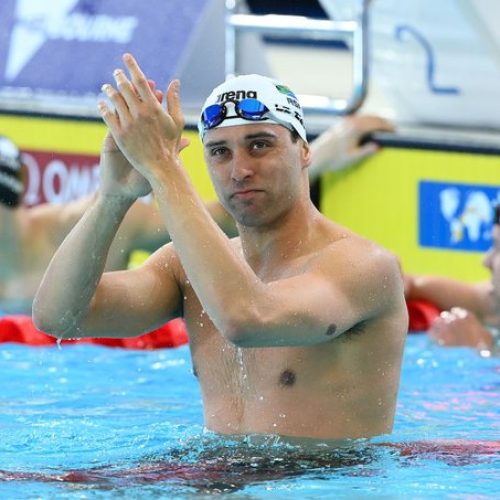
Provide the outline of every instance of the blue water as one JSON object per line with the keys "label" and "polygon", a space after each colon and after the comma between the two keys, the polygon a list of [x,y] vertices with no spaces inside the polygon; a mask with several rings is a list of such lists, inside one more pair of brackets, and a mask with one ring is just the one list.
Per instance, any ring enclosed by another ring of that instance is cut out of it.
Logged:
{"label": "blue water", "polygon": [[[354,443],[352,449],[306,456],[297,449],[274,441],[264,445],[233,443],[204,432],[199,391],[192,373],[188,348],[147,351],[130,351],[90,345],[68,345],[61,348],[36,348],[13,344],[0,344],[0,371],[2,383],[0,398],[0,471],[0,496],[7,499],[66,498],[184,498],[228,492],[235,498],[442,498],[465,499],[498,498],[500,456],[491,453],[491,445],[498,441],[500,426],[500,359],[481,357],[476,351],[466,348],[440,348],[430,343],[425,335],[413,335],[407,341],[394,434],[375,439],[375,443]],[[402,444],[406,451],[403,457],[398,446]]]}

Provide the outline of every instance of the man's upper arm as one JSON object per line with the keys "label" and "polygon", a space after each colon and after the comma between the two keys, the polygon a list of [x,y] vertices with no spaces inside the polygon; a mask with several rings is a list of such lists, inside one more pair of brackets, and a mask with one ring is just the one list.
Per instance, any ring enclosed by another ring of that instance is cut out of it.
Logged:
{"label": "man's upper arm", "polygon": [[132,270],[110,272],[103,275],[91,304],[89,312],[82,325],[85,336],[99,336],[128,337],[138,335],[156,328],[172,318],[182,315],[182,296],[180,291],[178,279],[179,271],[179,262],[172,245],[167,245],[154,254],[139,268]]}
{"label": "man's upper arm", "polygon": [[249,347],[312,345],[328,341],[340,335],[360,323],[381,316],[394,307],[400,307],[404,304],[403,293],[403,285],[397,260],[385,251],[377,250],[371,253],[353,250],[352,255],[345,255],[340,258],[334,254],[328,255],[304,273],[271,282],[264,285],[265,289],[257,303],[259,310],[256,315],[260,316],[253,327],[234,340],[236,344]]}

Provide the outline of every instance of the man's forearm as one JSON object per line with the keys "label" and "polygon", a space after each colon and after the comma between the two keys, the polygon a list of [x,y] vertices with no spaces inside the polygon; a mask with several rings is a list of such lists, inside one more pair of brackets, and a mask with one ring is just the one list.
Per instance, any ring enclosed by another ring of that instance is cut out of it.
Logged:
{"label": "man's forearm", "polygon": [[110,246],[121,222],[131,203],[130,201],[99,197],[64,240],[51,261],[33,302],[33,318],[38,328],[60,338],[78,335],[78,326],[87,313],[103,271]]}
{"label": "man's forearm", "polygon": [[246,261],[235,251],[230,242],[211,217],[182,167],[165,167],[158,169],[160,173],[156,179],[151,179],[151,184],[165,223],[169,229],[171,237],[185,271],[206,312],[220,331],[224,333],[226,321],[230,322],[235,312],[244,310],[242,303],[252,302],[252,297],[258,280]]}

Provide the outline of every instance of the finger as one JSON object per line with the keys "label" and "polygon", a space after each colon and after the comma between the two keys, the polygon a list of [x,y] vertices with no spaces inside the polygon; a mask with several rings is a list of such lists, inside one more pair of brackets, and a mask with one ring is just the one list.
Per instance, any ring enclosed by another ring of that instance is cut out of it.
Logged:
{"label": "finger", "polygon": [[369,142],[357,148],[355,152],[351,156],[353,163],[361,161],[371,156],[375,153],[380,150],[380,146],[378,144],[373,142]]}
{"label": "finger", "polygon": [[100,114],[103,120],[108,127],[111,131],[119,129],[120,124],[119,120],[117,116],[107,105],[104,101],[99,101],[97,105]]}
{"label": "finger", "polygon": [[121,123],[126,123],[129,119],[129,110],[128,106],[123,97],[111,84],[105,84],[102,86],[102,90],[114,106],[116,112],[119,119]]}
{"label": "finger", "polygon": [[366,115],[364,116],[354,117],[353,119],[358,121],[359,129],[365,133],[377,131],[394,132],[395,128],[393,124],[387,120],[381,117],[372,115]]}
{"label": "finger", "polygon": [[160,90],[156,89],[154,92],[155,96],[159,103],[162,103],[164,97],[164,93]]}
{"label": "finger", "polygon": [[163,93],[162,91],[157,89],[156,87],[156,83],[154,80],[150,79],[148,79],[148,85],[151,91],[152,91],[159,103],[161,103],[163,99]]}
{"label": "finger", "polygon": [[455,319],[455,315],[450,311],[446,310],[444,311],[442,311],[439,316],[445,323],[448,323],[454,320]]}
{"label": "finger", "polygon": [[463,308],[455,306],[451,308],[451,312],[458,318],[463,319],[467,318],[469,314],[467,310]]}
{"label": "finger", "polygon": [[180,129],[184,128],[184,118],[181,105],[180,98],[180,80],[173,80],[170,84],[167,90],[166,94],[167,106],[167,110],[170,115],[176,124]]}
{"label": "finger", "polygon": [[190,145],[191,141],[187,138],[185,137],[181,137],[179,144],[178,151],[180,152]]}
{"label": "finger", "polygon": [[137,104],[141,99],[133,84],[130,81],[125,74],[121,69],[115,69],[113,73],[118,89],[128,108],[130,110],[134,109]]}
{"label": "finger", "polygon": [[123,60],[130,74],[131,79],[134,86],[138,94],[142,100],[147,101],[153,99],[157,100],[153,93],[148,84],[148,81],[138,64],[132,55],[126,52],[123,56]]}

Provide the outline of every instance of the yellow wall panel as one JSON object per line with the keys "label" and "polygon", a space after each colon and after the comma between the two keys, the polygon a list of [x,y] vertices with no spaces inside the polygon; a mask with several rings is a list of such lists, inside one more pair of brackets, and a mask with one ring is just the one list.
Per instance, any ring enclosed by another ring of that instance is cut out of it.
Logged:
{"label": "yellow wall panel", "polygon": [[489,275],[481,264],[483,253],[420,247],[418,240],[418,184],[422,180],[492,185],[497,187],[500,183],[500,156],[406,149],[386,148],[376,155],[358,166],[343,172],[325,175],[322,180],[321,199],[321,209],[329,217],[363,235],[378,242],[400,256],[406,272],[440,274],[472,281],[485,278]]}

